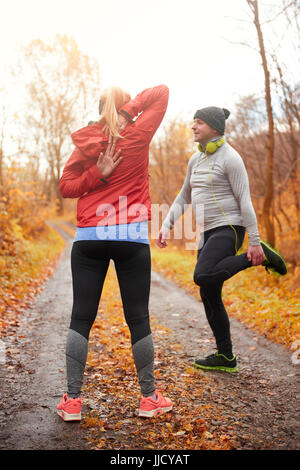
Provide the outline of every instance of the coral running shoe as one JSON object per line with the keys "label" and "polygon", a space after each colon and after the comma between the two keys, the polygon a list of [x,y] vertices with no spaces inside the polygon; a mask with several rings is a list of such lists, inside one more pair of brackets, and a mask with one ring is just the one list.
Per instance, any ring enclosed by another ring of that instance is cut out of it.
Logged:
{"label": "coral running shoe", "polygon": [[65,421],[80,421],[81,419],[82,399],[80,398],[75,398],[75,399],[67,397],[67,393],[65,393],[62,398],[61,402],[57,405],[57,412],[60,417]]}
{"label": "coral running shoe", "polygon": [[170,399],[164,398],[160,392],[156,389],[156,401],[151,397],[142,397],[140,401],[140,407],[138,411],[138,416],[143,417],[153,417],[167,412],[172,410],[173,405]]}

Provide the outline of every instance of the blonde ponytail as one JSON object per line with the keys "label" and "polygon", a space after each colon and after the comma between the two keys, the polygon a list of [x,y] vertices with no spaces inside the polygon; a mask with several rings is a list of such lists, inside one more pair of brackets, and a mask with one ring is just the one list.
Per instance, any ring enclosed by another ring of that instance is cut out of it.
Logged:
{"label": "blonde ponytail", "polygon": [[100,104],[101,118],[99,122],[103,127],[103,131],[113,137],[120,137],[118,127],[118,110],[126,103],[131,99],[130,95],[119,87],[112,87],[107,89],[101,94],[100,99]]}

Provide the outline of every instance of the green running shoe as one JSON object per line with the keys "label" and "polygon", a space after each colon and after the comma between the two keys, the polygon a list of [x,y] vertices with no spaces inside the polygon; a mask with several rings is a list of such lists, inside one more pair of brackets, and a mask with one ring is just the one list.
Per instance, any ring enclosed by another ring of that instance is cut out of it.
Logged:
{"label": "green running shoe", "polygon": [[194,365],[195,367],[206,370],[215,370],[228,372],[233,373],[238,371],[237,363],[235,354],[230,360],[224,355],[218,352],[210,355],[203,359],[199,359],[195,360]]}
{"label": "green running shoe", "polygon": [[269,243],[263,240],[260,240],[260,243],[264,252],[266,260],[261,264],[264,265],[267,272],[269,272],[269,270],[278,275],[283,275],[287,274],[287,267],[286,263],[284,259],[276,249],[272,247]]}

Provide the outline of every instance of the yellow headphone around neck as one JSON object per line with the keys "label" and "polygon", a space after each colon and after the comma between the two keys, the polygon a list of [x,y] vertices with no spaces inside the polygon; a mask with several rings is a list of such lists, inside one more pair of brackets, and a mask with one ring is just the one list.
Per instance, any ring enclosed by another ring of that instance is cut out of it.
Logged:
{"label": "yellow headphone around neck", "polygon": [[205,150],[199,142],[198,146],[198,149],[202,152],[206,152],[210,154],[211,154],[215,153],[218,148],[222,146],[225,142],[225,140],[224,135],[222,138],[214,142],[212,141],[207,143]]}

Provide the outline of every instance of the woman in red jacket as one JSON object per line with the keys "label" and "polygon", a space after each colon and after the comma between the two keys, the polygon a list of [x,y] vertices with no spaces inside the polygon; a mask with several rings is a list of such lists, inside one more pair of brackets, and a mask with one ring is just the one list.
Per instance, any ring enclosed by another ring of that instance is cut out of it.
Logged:
{"label": "woman in red jacket", "polygon": [[151,265],[148,232],[148,221],[151,217],[151,206],[148,177],[149,145],[164,116],[168,102],[169,90],[164,84],[143,91],[132,100],[129,95],[119,88],[108,89],[100,98],[99,110],[101,115],[100,121],[79,130],[71,135],[75,148],[65,166],[58,186],[63,198],[78,198],[77,209],[77,229],[71,252],[71,263],[73,286],[73,305],[71,321],[67,339],[66,354],[68,388],[57,408],[58,414],[65,420],[80,420],[82,402],[80,397],[87,354],[89,333],[97,313],[103,285],[110,260],[114,262],[120,288],[125,318],[131,333],[132,351],[142,395],[139,410],[139,416],[149,417],[172,410],[172,402],[155,389],[154,370],[154,351],[148,311]]}

